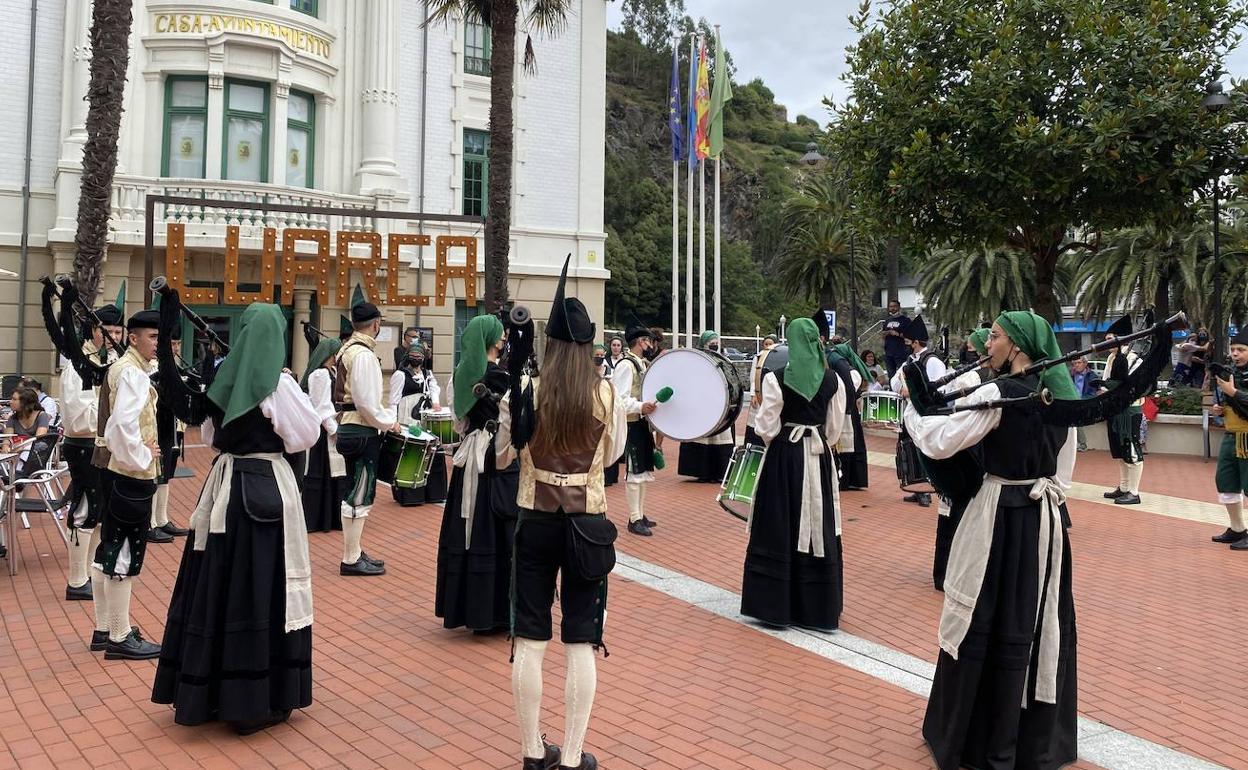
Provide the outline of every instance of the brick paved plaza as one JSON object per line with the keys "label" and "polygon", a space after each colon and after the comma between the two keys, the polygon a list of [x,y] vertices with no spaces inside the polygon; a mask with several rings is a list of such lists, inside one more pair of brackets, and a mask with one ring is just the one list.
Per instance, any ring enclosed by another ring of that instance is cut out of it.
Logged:
{"label": "brick paved plaza", "polygon": [[[745,623],[734,611],[746,538],[744,525],[717,508],[714,487],[680,480],[673,472],[675,447],[646,502],[659,528],[650,540],[624,533],[623,490],[612,487],[610,515],[621,528],[620,565],[612,579],[606,638],[611,657],[599,660],[598,696],[586,745],[606,768],[930,768],[920,729],[941,601],[929,578],[936,511],[902,503],[888,459],[891,441],[874,435],[870,491],[844,493],[845,610],[840,633],[766,632]],[[400,509],[383,488],[365,536],[366,549],[387,562],[388,574],[378,579],[339,578],[340,533],[311,535],[316,609],[313,706],[267,732],[241,739],[220,724],[188,729],[173,724],[171,710],[148,700],[155,662],[107,661],[86,649],[92,625],[90,603],[63,601],[66,552],[51,521],[36,518],[19,536],[20,574],[0,581],[0,768],[312,766],[459,768],[504,768],[518,766],[506,639],[444,630],[433,615],[434,563],[440,506]],[[1116,507],[1098,498],[1118,477],[1106,454],[1091,452],[1080,456],[1071,508],[1079,645],[1082,768],[1248,768],[1248,699],[1241,674],[1248,556],[1208,542],[1225,524],[1214,524],[1213,466],[1197,458],[1148,456],[1139,508]],[[152,547],[135,598],[133,620],[154,640],[162,637],[166,606],[185,540]],[[553,742],[562,740],[562,651],[556,643],[548,654],[544,728]],[[196,477],[174,480],[170,512],[184,524],[211,458],[208,449],[192,448],[188,459]]]}

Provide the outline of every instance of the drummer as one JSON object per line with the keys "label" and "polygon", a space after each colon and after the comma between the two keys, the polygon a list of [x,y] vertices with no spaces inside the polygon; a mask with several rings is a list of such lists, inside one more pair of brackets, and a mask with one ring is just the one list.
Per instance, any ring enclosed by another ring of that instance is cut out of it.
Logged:
{"label": "drummer", "polygon": [[617,365],[612,376],[612,383],[625,408],[628,422],[627,439],[625,452],[626,472],[625,485],[629,511],[628,532],[641,536],[652,536],[652,528],[657,524],[644,514],[645,488],[653,479],[655,446],[653,433],[649,422],[645,417],[653,412],[657,406],[654,401],[641,401],[641,381],[648,365],[646,361],[653,346],[652,330],[640,325],[633,325],[625,333],[628,351]]}
{"label": "drummer", "polygon": [[[440,411],[441,391],[434,374],[425,368],[427,358],[425,344],[418,338],[414,338],[408,347],[406,355],[390,378],[389,393],[389,406],[396,411],[398,422],[406,426],[420,421],[422,412],[431,410],[435,412]],[[446,465],[444,455],[439,451],[434,457],[427,483],[419,488],[405,488],[391,484],[393,499],[403,507],[418,506],[426,502],[436,503],[445,501],[447,493]]]}
{"label": "drummer", "polygon": [[[701,438],[682,442],[679,450],[678,475],[696,478],[700,482],[721,482],[730,461],[735,444],[735,425],[731,424],[721,432]],[[706,330],[701,335],[698,342],[698,348],[712,355],[722,356],[720,349],[721,342],[718,333],[712,330]]]}

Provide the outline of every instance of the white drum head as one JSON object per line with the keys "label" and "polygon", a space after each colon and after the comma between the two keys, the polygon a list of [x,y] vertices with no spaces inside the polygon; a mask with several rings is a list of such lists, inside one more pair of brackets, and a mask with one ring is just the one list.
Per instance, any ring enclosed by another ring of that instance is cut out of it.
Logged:
{"label": "white drum head", "polygon": [[655,400],[658,392],[665,387],[673,388],[673,395],[667,402],[658,404],[657,408],[649,417],[651,424],[665,436],[681,441],[702,438],[713,433],[729,409],[729,390],[722,371],[708,354],[689,349],[676,349],[665,352],[649,366],[642,383],[642,400],[647,401]]}

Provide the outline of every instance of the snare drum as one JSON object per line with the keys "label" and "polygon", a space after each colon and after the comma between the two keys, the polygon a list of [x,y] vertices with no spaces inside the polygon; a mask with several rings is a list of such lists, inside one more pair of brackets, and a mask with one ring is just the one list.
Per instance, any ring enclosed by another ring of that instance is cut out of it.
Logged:
{"label": "snare drum", "polygon": [[749,444],[735,448],[726,473],[717,500],[725,511],[743,520],[748,520],[764,458],[765,447]]}
{"label": "snare drum", "polygon": [[421,424],[423,428],[434,435],[446,449],[455,449],[461,441],[461,437],[455,429],[455,418],[451,410],[445,409],[436,411],[424,409],[421,413]]}
{"label": "snare drum", "polygon": [[734,423],[741,409],[744,391],[743,383],[732,363],[722,356],[694,349],[674,349],[666,352],[652,363],[644,374],[641,387],[643,401],[652,401],[663,387],[672,387],[673,395],[648,416],[651,425],[663,435],[679,441],[687,441],[703,438],[722,432]]}
{"label": "snare drum", "polygon": [[884,423],[898,427],[902,421],[902,403],[899,395],[891,392],[866,393],[863,397],[861,416],[863,423]]}
{"label": "snare drum", "polygon": [[377,479],[401,488],[411,489],[424,487],[428,480],[437,448],[437,438],[422,431],[421,435],[386,433],[378,462]]}

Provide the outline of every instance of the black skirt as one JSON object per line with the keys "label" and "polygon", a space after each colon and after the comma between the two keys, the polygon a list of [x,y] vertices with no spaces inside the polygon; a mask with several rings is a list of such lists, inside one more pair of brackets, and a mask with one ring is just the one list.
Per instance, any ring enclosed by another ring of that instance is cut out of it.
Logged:
{"label": "black skirt", "polygon": [[228,722],[262,720],[272,713],[307,707],[312,703],[312,627],[285,633],[285,586],[283,530],[282,522],[257,523],[244,513],[238,484],[234,486],[226,514],[226,533],[209,535],[205,551],[194,551],[196,532],[189,534],[170,602],[162,649],[152,691],[152,702],[175,706],[174,722],[185,726],[216,720]]}
{"label": "black skirt", "polygon": [[439,538],[435,595],[435,615],[442,619],[446,628],[466,627],[475,631],[503,630],[510,626],[510,590],[512,551],[517,511],[515,504],[518,491],[518,462],[502,472],[494,472],[492,448],[486,459],[487,469],[479,478],[473,522],[471,549],[465,548],[465,523],[460,513],[464,468],[454,466],[445,505]]}
{"label": "black skirt", "polygon": [[969,499],[958,499],[950,502],[950,512],[948,516],[937,516],[933,565],[933,582],[936,590],[943,591],[943,585],[952,542],[961,518],[969,504]]}
{"label": "black skirt", "polygon": [[803,482],[805,455],[804,442],[792,443],[782,436],[769,444],[758,483],[744,567],[741,613],[775,626],[794,625],[823,630],[837,629],[843,605],[843,573],[841,538],[836,535],[832,485],[833,463],[829,452],[819,457],[823,502],[822,520],[825,554],[822,558],[796,551],[802,502],[806,493]]}
{"label": "black skirt", "polygon": [[326,532],[342,529],[341,520],[341,505],[343,485],[347,482],[345,477],[334,477],[330,475],[328,436],[323,428],[317,443],[307,454],[307,464],[303,482],[302,499],[306,525],[308,532]]}
{"label": "black skirt", "polygon": [[446,476],[447,457],[439,450],[434,457],[428,479],[424,486],[417,488],[405,488],[395,485],[391,485],[393,499],[401,506],[406,507],[417,506],[427,503],[440,503],[446,500],[448,492],[447,475]]}
{"label": "black skirt", "polygon": [[855,411],[850,411],[849,418],[852,423],[853,434],[856,450],[852,452],[837,453],[836,457],[840,474],[840,487],[842,491],[849,489],[862,489],[868,487],[868,470],[867,447],[860,415]]}
{"label": "black skirt", "polygon": [[[1016,507],[999,506],[984,581],[972,618],[970,630],[961,644],[957,661],[941,650],[922,731],[939,768],[1017,768],[1031,770],[1054,770],[1076,761],[1077,713],[1076,628],[1071,582],[1071,558],[1068,537],[1060,531],[1065,551],[1059,585],[1059,623],[1061,634],[1057,675],[1057,704],[1038,703],[1034,699],[1036,620],[1040,592],[1038,569],[1039,504]],[[1021,707],[1025,690],[1028,696],[1026,708]]]}
{"label": "black skirt", "polygon": [[681,442],[677,471],[679,475],[694,478],[701,482],[722,482],[734,449],[734,444],[708,444],[691,441]]}

